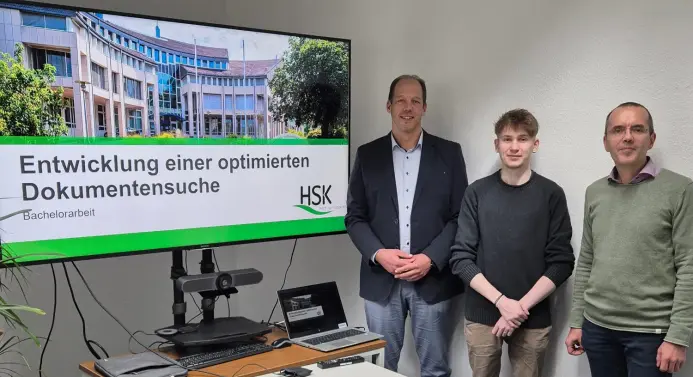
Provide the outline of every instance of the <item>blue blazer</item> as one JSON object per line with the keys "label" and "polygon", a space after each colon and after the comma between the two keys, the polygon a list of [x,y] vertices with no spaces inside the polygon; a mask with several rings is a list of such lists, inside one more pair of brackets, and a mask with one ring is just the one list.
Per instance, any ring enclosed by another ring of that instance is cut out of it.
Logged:
{"label": "blue blazer", "polygon": [[[449,264],[450,250],[456,233],[458,216],[464,193],[468,185],[466,167],[460,144],[440,138],[423,131],[421,158],[411,217],[411,242],[410,249],[412,254],[424,253],[432,260],[433,266],[427,275],[413,284],[422,299],[431,304],[446,300],[464,292],[464,282],[452,274]],[[378,249],[385,248],[400,249],[398,204],[392,153],[391,135],[387,134],[358,148],[349,182],[345,223],[350,238],[362,255],[360,270],[360,297],[370,301],[385,301],[389,296],[396,278],[370,259]]]}

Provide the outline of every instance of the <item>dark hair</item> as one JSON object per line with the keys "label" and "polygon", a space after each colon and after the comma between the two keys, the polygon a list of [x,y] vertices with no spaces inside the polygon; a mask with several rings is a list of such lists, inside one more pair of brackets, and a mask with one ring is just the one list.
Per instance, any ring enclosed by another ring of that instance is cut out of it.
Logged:
{"label": "dark hair", "polygon": [[418,76],[409,74],[401,75],[394,79],[390,85],[388,97],[388,102],[392,102],[396,85],[402,80],[407,79],[416,80],[420,85],[422,89],[423,103],[426,104],[427,93],[426,84],[424,80]]}
{"label": "dark hair", "polygon": [[619,105],[608,113],[606,117],[605,124],[605,135],[607,131],[609,119],[611,115],[616,109],[626,107],[639,107],[643,109],[647,112],[648,116],[647,123],[649,129],[649,133],[651,136],[654,132],[654,128],[653,119],[651,114],[649,110],[643,105],[636,102],[624,102]]}
{"label": "dark hair", "polygon": [[525,109],[514,109],[505,113],[499,118],[495,124],[495,134],[498,136],[508,125],[514,129],[521,129],[527,132],[530,137],[535,137],[538,133],[539,129],[539,125],[537,120],[532,113]]}

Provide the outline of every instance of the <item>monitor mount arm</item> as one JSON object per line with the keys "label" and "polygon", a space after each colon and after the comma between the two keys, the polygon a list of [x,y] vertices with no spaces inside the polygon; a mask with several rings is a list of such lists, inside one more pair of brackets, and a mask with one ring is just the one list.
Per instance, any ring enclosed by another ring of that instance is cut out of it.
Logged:
{"label": "monitor mount arm", "polygon": [[180,277],[188,275],[183,262],[183,250],[174,250],[172,253],[172,264],[170,277],[173,282],[173,288],[174,302],[172,308],[174,319],[174,325],[177,327],[181,327],[185,325],[186,319],[186,304],[183,290],[178,289],[175,282]]}
{"label": "monitor mount arm", "polygon": [[[171,278],[173,282],[174,303],[172,309],[175,326],[184,326],[186,322],[186,314],[187,308],[185,300],[185,292],[177,282],[179,278],[189,276],[185,268],[183,260],[183,250],[175,250],[172,252],[173,258],[171,272]],[[232,294],[239,293],[235,287],[223,291],[214,290],[198,292],[202,297],[201,307],[203,315],[203,322],[210,322],[214,320],[215,301],[217,296],[224,295],[228,298]],[[202,249],[202,257],[200,263],[200,274],[206,274],[213,273],[215,269],[212,253],[213,249]]]}
{"label": "monitor mount arm", "polygon": [[237,286],[258,284],[262,280],[263,276],[261,272],[252,268],[241,269],[229,271],[215,271],[215,265],[213,261],[213,249],[203,249],[200,272],[198,275],[188,275],[183,262],[183,250],[173,250],[173,262],[171,270],[171,278],[174,284],[174,302],[173,306],[174,326],[181,327],[185,325],[186,304],[184,298],[185,293],[198,293],[203,298],[201,307],[203,316],[201,323],[214,323],[214,316],[215,302],[218,297],[223,295],[229,298],[231,294],[238,293]]}

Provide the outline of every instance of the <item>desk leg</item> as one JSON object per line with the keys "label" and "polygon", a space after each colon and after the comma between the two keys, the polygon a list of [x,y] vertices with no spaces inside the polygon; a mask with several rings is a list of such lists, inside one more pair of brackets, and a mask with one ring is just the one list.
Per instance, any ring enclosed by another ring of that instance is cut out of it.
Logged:
{"label": "desk leg", "polygon": [[366,362],[370,362],[381,367],[384,367],[384,348],[379,348],[381,349],[378,349],[358,354],[360,356],[364,358]]}
{"label": "desk leg", "polygon": [[381,367],[384,367],[384,348],[380,348],[376,353],[371,354],[371,363],[372,363]]}

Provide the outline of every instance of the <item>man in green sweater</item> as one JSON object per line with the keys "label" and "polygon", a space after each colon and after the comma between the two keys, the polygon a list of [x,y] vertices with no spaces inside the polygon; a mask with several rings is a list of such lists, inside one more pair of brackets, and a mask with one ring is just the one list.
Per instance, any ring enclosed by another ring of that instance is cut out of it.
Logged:
{"label": "man in green sweater", "polygon": [[565,342],[569,354],[574,355],[586,353],[593,377],[627,377],[669,376],[682,368],[693,329],[693,181],[689,178],[658,166],[646,153],[653,147],[656,137],[650,112],[640,104],[629,102],[617,106],[606,118],[604,145],[616,164],[610,175],[595,182],[587,188],[585,197],[583,235],[575,276],[574,294],[569,324],[571,328]]}

